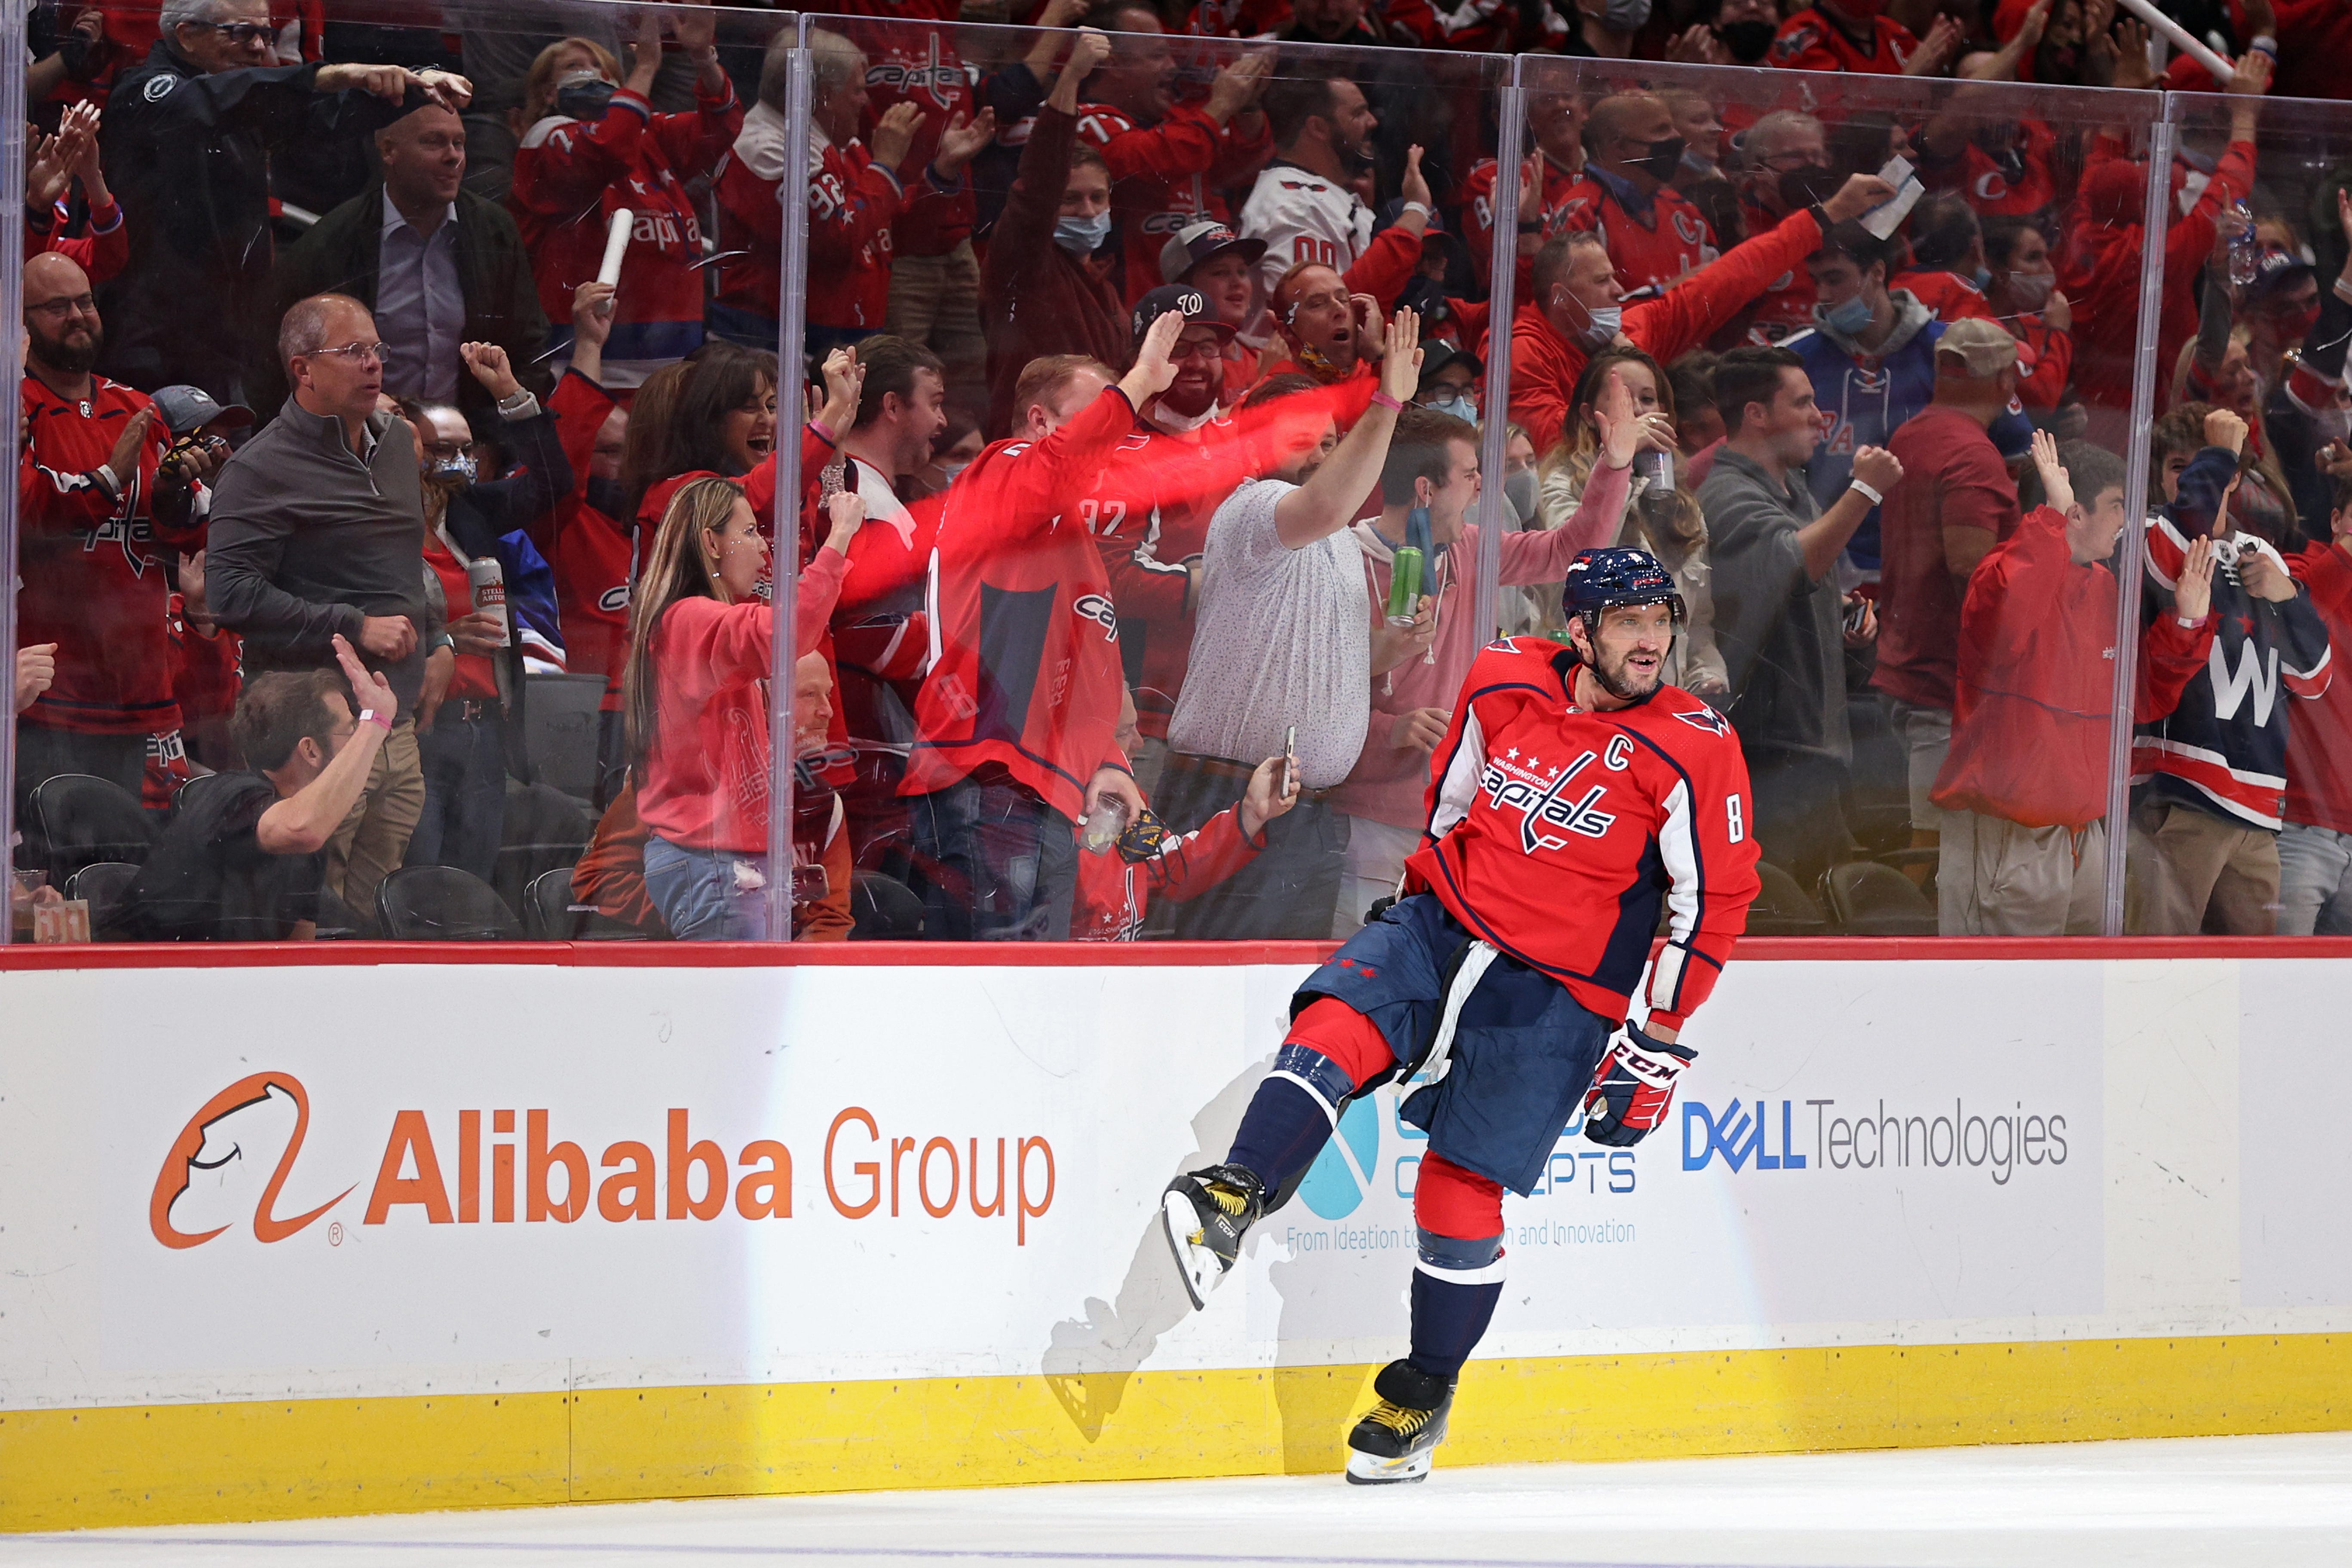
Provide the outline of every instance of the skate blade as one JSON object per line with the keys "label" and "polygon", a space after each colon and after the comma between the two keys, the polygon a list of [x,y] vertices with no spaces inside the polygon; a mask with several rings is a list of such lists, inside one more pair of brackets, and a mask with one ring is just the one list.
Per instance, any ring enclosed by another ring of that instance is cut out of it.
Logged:
{"label": "skate blade", "polygon": [[1346,1469],[1346,1481],[1352,1485],[1381,1485],[1416,1482],[1426,1479],[1432,1469],[1433,1449],[1426,1448],[1401,1458],[1391,1459],[1351,1449]]}
{"label": "skate blade", "polygon": [[1199,1231],[1200,1220],[1190,1200],[1182,1193],[1172,1191],[1163,1194],[1163,1230],[1180,1275],[1195,1310],[1204,1309],[1207,1296],[1223,1279],[1224,1271],[1214,1253],[1189,1239]]}

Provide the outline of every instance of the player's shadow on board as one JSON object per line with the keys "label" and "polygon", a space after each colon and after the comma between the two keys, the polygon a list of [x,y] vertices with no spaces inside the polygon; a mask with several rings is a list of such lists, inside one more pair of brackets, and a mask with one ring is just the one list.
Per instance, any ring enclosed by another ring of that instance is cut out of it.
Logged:
{"label": "player's shadow on board", "polygon": [[[1156,1193],[1138,1231],[1139,1238],[1114,1302],[1088,1297],[1084,1305],[1085,1317],[1055,1323],[1040,1364],[1045,1382],[1087,1443],[1098,1441],[1106,1423],[1118,1411],[1135,1375],[1155,1348],[1160,1336],[1191,1314],[1192,1307],[1164,1239]],[[1197,1145],[1178,1169],[1195,1169],[1223,1157],[1251,1097],[1271,1066],[1271,1054],[1230,1082],[1191,1121]]]}

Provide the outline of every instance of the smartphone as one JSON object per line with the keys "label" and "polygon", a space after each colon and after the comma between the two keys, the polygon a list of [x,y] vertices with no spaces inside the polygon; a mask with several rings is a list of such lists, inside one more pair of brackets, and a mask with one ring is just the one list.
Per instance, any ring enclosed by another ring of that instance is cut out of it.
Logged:
{"label": "smartphone", "polygon": [[1844,631],[1850,634],[1858,634],[1864,629],[1864,618],[1868,612],[1868,600],[1856,596],[1847,606],[1843,619]]}
{"label": "smartphone", "polygon": [[1296,766],[1295,747],[1297,726],[1293,724],[1286,728],[1283,751],[1282,763],[1277,775],[1277,798],[1287,797]]}

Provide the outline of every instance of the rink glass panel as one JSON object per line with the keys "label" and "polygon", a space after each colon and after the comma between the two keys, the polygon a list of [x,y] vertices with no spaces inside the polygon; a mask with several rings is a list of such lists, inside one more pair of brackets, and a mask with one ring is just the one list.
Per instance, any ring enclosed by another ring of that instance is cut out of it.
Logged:
{"label": "rink glass panel", "polygon": [[[494,721],[466,723],[456,695],[435,716],[444,750],[425,737],[428,805],[443,826],[441,861],[464,864],[468,879],[433,889],[404,878],[402,935],[558,939],[614,931],[573,897],[565,873],[590,843],[616,782],[613,713],[603,714],[610,648],[625,648],[628,564],[627,509],[598,484],[601,509],[622,510],[619,531],[581,512],[575,484],[551,511],[534,499],[459,545],[462,552],[498,554],[522,652],[473,689],[474,709]],[[130,872],[75,874],[90,862],[139,862],[153,846],[190,776],[239,766],[227,720],[239,679],[235,647],[171,622],[169,640],[156,632],[194,540],[117,527],[62,532],[12,495],[5,508],[5,544],[26,587],[13,606],[20,642],[55,641],[62,621],[65,663],[175,657],[179,644],[192,650],[181,723],[151,744],[144,814],[106,787],[37,791],[47,775],[123,766],[121,745],[90,752],[27,714],[12,748],[15,881],[82,894],[102,924],[108,891]],[[278,269],[241,303],[215,288],[181,289],[163,302],[138,295],[129,272],[95,290],[112,348],[128,336],[155,341],[155,318],[188,323],[148,369],[100,362],[127,385],[196,384],[270,420],[288,394],[275,353],[280,289],[350,289],[350,254],[373,254],[379,225],[373,126],[282,137],[270,153],[280,216],[264,226]],[[461,121],[468,146],[463,203],[506,206],[531,63],[564,33],[520,31],[514,13],[494,6],[432,7],[329,0],[319,37],[281,37],[278,48],[309,58],[469,71],[475,94]],[[708,179],[731,136],[679,160],[676,185],[617,199],[637,213],[622,272],[623,305],[604,381],[617,390],[640,378],[613,367],[626,353],[670,353],[688,346],[642,324],[666,314],[692,320],[696,295],[748,259],[719,255]],[[606,230],[602,189],[569,192],[590,238],[566,238],[570,211],[548,201],[517,244],[477,250],[493,279],[509,256],[520,265],[520,292],[534,294],[533,261],[547,274],[549,334],[512,366],[581,437],[570,449],[583,459],[607,399],[566,369],[572,274],[596,276]],[[440,433],[445,456],[470,449],[485,479],[507,464],[541,475],[505,481],[532,498],[549,482],[540,437],[504,423],[462,364],[457,381],[471,428]],[[794,14],[698,8],[741,106],[755,104],[767,46],[797,36]],[[740,799],[789,801],[788,746],[764,751],[752,734],[731,773]],[[626,73],[646,6],[613,5],[570,9]],[[650,93],[656,113],[694,110],[694,68],[672,31]],[[472,775],[491,777],[470,818],[439,810],[450,771],[465,771],[448,728],[468,734],[479,747]],[[335,220],[358,238],[334,257],[305,253],[300,237],[348,198],[367,206]],[[382,926],[375,900],[361,898],[356,918],[330,917],[320,931],[372,934]],[[135,566],[89,588],[91,554],[117,552]],[[107,142],[106,165],[116,191],[132,184],[137,163]],[[639,303],[683,274],[684,310]],[[54,131],[64,103],[33,103],[30,117]],[[764,272],[773,283],[785,260],[771,232]],[[742,714],[752,719],[774,683],[761,682]],[[23,66],[10,60],[7,90],[23,93]],[[144,40],[122,53],[119,69],[144,59]],[[385,437],[406,445],[411,426],[395,419]],[[615,453],[605,451],[593,471],[610,480]],[[17,922],[10,940],[33,940],[34,927]],[[634,325],[646,342],[634,352],[625,343]]]}
{"label": "rink glass panel", "polygon": [[[1468,174],[1493,148],[1508,58],[1122,34],[1078,96],[1075,143],[1107,148],[1118,173],[1205,147],[1229,72],[1265,76],[1204,174],[1117,180],[1092,282],[1053,233],[1060,213],[1021,185],[1030,108],[995,75],[1031,58],[1057,75],[1075,34],[813,16],[808,42],[821,82],[832,52],[854,47],[867,60],[873,118],[897,98],[914,98],[936,121],[966,106],[937,85],[961,68],[998,80],[998,141],[968,169],[981,226],[970,247],[950,245],[901,217],[887,322],[900,338],[923,330],[943,365],[950,463],[980,443],[1032,434],[1015,384],[1024,363],[1048,353],[1084,353],[1121,376],[1138,346],[1132,308],[1166,279],[1162,253],[1193,212],[1239,227],[1270,141],[1262,107],[1335,76],[1376,115],[1361,195],[1368,223],[1399,202],[1408,147],[1418,146],[1445,237],[1370,246],[1385,257],[1343,284],[1353,241],[1290,237],[1249,269],[1231,300],[1197,278],[1205,310],[1227,313],[1239,336],[1217,360],[1214,324],[1187,328],[1211,346],[1179,362],[1180,381],[1150,414],[1163,434],[1136,438],[1059,484],[1049,503],[946,500],[931,684],[874,676],[893,605],[844,605],[833,626],[862,788],[909,768],[933,801],[950,801],[943,780],[1066,773],[1051,805],[1055,836],[1077,832],[1081,788],[1110,750],[1124,686],[1138,717],[1128,758],[1157,819],[1185,834],[1225,811],[1292,731],[1306,795],[1253,862],[1213,848],[1193,851],[1190,889],[1162,888],[1149,868],[1080,850],[1073,936],[1326,940],[1394,883],[1392,867],[1361,897],[1348,878],[1351,771],[1397,776],[1413,803],[1387,835],[1407,833],[1427,752],[1391,752],[1381,679],[1367,675],[1374,613],[1362,549],[1344,532],[1275,559],[1236,542],[1219,570],[1219,510],[1239,485],[1238,458],[1264,458],[1254,409],[1194,438],[1181,430],[1218,401],[1229,413],[1259,368],[1296,358],[1268,310],[1269,287],[1295,262],[1334,264],[1304,279],[1317,296],[1354,291],[1391,305],[1416,271],[1433,272],[1428,292],[1484,301],[1457,226]],[[871,795],[850,805],[861,868],[910,886],[966,874],[923,819],[931,805]],[[1477,587],[1475,553],[1457,547],[1442,565],[1444,616],[1470,616]],[[1081,157],[1074,177],[1033,159],[1053,188],[1097,189],[1108,176]],[[834,265],[812,251],[812,353]],[[977,321],[949,313],[977,268]],[[1267,525],[1263,505],[1226,526],[1234,541]],[[1376,486],[1342,502],[1359,519],[1379,511]],[[920,144],[902,168],[910,197],[923,185]],[[1002,486],[1010,453],[971,476]],[[1055,753],[1057,727],[1092,739]],[[1476,324],[1445,329],[1475,352]],[[1328,394],[1362,406],[1360,383]]]}
{"label": "rink glass panel", "polygon": [[[1755,777],[1768,890],[1749,921],[1752,934],[2091,934],[2118,929],[2095,859],[2100,831],[2019,833],[2037,818],[2094,825],[2121,803],[2112,768],[2117,672],[2112,569],[2042,551],[2065,613],[2020,582],[2005,595],[1980,595],[1967,639],[1979,688],[2012,687],[2021,665],[2042,687],[2027,694],[2070,714],[2063,732],[1970,709],[1960,764],[1948,765],[1961,582],[1937,532],[1965,484],[2015,485],[2026,513],[2042,491],[2026,447],[2036,427],[2112,454],[2085,461],[2123,484],[2123,510],[2138,515],[2146,420],[2134,418],[2142,320],[2138,246],[2117,237],[2145,222],[2147,160],[2162,100],[2149,93],[1533,57],[1520,62],[1528,155],[1546,165],[1543,227],[1521,240],[1528,253],[1570,229],[1598,227],[1610,240],[1628,337],[1654,355],[1618,368],[1642,406],[1667,412],[1678,433],[1668,500],[1661,453],[1636,458],[1638,493],[1619,527],[1585,518],[1600,542],[1643,545],[1670,564],[1691,612],[1674,674],[1733,718]],[[1822,427],[1799,476],[1822,511],[1844,490],[1857,447],[1898,445],[1937,482],[1924,497],[1918,479],[1862,521],[1830,573],[1809,583],[1698,503],[1722,414],[1691,403],[1710,353],[1784,342],[1804,360]],[[1644,304],[1685,266],[1768,236],[1808,198],[1826,201],[1854,174],[1905,173],[1921,186],[1882,259],[1818,268],[1800,243],[1716,308]],[[2027,344],[2018,405],[1993,423],[1972,481],[1948,468],[1957,441],[1893,434],[1935,395],[1932,321],[1989,315]],[[1633,230],[1622,201],[1594,182],[1571,186],[1574,153],[1622,162],[1651,128],[1622,95],[1654,96],[1689,153],[1675,169],[1654,230]],[[1606,389],[1606,363],[1570,394],[1562,441],[1533,440],[1544,527],[1569,525],[1595,447],[1588,408]],[[1557,586],[1512,588],[1505,580],[1501,630],[1562,637]],[[2003,867],[2027,852],[2057,894],[2028,899],[2009,889]],[[1843,344],[1816,313],[1860,296],[1873,313]],[[1978,853],[1938,846],[1938,789],[1976,807],[1949,824]],[[1524,400],[1541,397],[1524,353],[1512,364]],[[2071,282],[2093,257],[2105,262],[2091,297]],[[2045,303],[2033,275],[2054,272],[2065,308]],[[1955,903],[1938,884],[1958,876],[1975,891]],[[1554,342],[1574,311],[1555,308]],[[1872,636],[1853,635],[1867,603]]]}

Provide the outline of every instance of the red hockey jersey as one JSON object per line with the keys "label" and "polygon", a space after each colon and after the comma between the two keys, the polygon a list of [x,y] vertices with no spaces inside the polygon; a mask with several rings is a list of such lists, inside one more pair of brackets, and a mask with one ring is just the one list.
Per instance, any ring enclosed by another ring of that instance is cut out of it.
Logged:
{"label": "red hockey jersey", "polygon": [[1207,218],[1228,222],[1231,215],[1221,191],[1250,178],[1270,153],[1271,142],[1262,116],[1255,116],[1255,135],[1238,134],[1231,123],[1221,126],[1199,105],[1178,105],[1157,125],[1142,127],[1122,110],[1107,103],[1081,104],[1077,122],[1077,136],[1101,152],[1115,184],[1113,203],[1123,250],[1122,297],[1131,303],[1163,283],[1159,258],[1167,242],[1184,227]]}
{"label": "red hockey jersey", "polygon": [[1590,172],[1571,187],[1559,211],[1558,227],[1565,231],[1589,231],[1600,234],[1622,288],[1629,293],[1643,289],[1664,290],[1686,274],[1717,258],[1714,234],[1694,204],[1671,186],[1661,186],[1645,212],[1633,211],[1624,204],[1619,192],[1595,172]]}
{"label": "red hockey jersey", "polygon": [[1131,864],[1116,851],[1080,854],[1069,937],[1078,941],[1134,941],[1140,937],[1150,897],[1157,895],[1181,903],[1223,882],[1252,861],[1265,844],[1263,827],[1255,842],[1242,837],[1236,805],[1217,814],[1189,835],[1171,836],[1152,858]]}
{"label": "red hockey jersey", "polygon": [[551,115],[530,129],[516,153],[509,205],[530,256],[542,305],[565,342],[575,289],[598,276],[612,214],[624,207],[633,214],[632,237],[622,266],[613,332],[604,351],[605,381],[615,387],[634,387],[660,364],[690,353],[703,339],[702,237],[696,205],[685,182],[715,170],[740,128],[742,116],[730,87],[717,97],[703,96],[698,83],[697,113],[655,114],[646,100],[625,89],[615,92],[603,119],[593,123]]}
{"label": "red hockey jersey", "polygon": [[587,499],[596,435],[617,403],[604,390],[580,374],[566,372],[550,397],[549,408],[556,416],[559,439],[576,479],[574,490],[532,525],[533,542],[550,563],[556,584],[559,616],[564,633],[568,668],[573,674],[604,674],[608,686],[601,705],[607,711],[619,710],[621,679],[627,648],[629,604],[635,567],[635,544],[626,523],[605,513]]}
{"label": "red hockey jersey", "polygon": [[1810,5],[1784,21],[1768,54],[1770,66],[1785,68],[1900,75],[1919,41],[1907,28],[1884,16],[1871,18],[1871,37],[1865,44],[1858,44],[1837,24]]}
{"label": "red hockey jersey", "polygon": [[927,590],[931,653],[916,714],[918,731],[902,793],[916,795],[945,789],[984,763],[998,763],[1074,824],[1082,816],[1085,789],[1097,770],[1126,765],[1115,743],[1122,679],[1117,617],[1100,556],[1075,506],[1136,426],[1136,412],[1122,392],[1110,387],[1044,441],[1003,440],[986,448],[947,492]]}
{"label": "red hockey jersey", "polygon": [[[1738,742],[1727,721],[1697,698],[1668,685],[1642,705],[1603,713],[1573,706],[1574,654],[1556,643],[1530,637],[1493,643],[1475,660],[1444,741],[1433,756],[1423,845],[1407,862],[1408,890],[1432,890],[1458,921],[1504,952],[1558,979],[1585,1007],[1605,1017],[1622,1017],[1638,988],[1653,1022],[1678,1028],[1712,990],[1759,888],[1749,782]],[[1668,915],[1667,935],[1644,987],[1640,983],[1663,909]]]}
{"label": "red hockey jersey", "polygon": [[[1463,241],[1468,249],[1475,274],[1482,285],[1490,282],[1494,225],[1498,217],[1517,229],[1518,191],[1515,181],[1503,193],[1498,205],[1496,188],[1497,170],[1496,161],[1490,157],[1475,163],[1465,178],[1462,216]],[[1543,189],[1541,197],[1545,239],[1560,231],[1560,217],[1571,193],[1582,184],[1581,172],[1566,167],[1546,153],[1538,153],[1542,166]],[[1527,271],[1522,268],[1520,280],[1524,287]]]}
{"label": "red hockey jersey", "polygon": [[58,644],[56,683],[26,713],[30,722],[87,733],[150,735],[178,729],[181,720],[173,691],[175,664],[167,632],[168,552],[198,549],[207,498],[200,486],[182,495],[168,523],[154,515],[157,468],[170,437],[160,419],[153,423],[136,478],[127,487],[112,488],[99,474],[127,422],[151,402],[144,393],[96,376],[87,402],[69,402],[28,375],[20,391],[26,438],[19,463],[20,595],[19,647]]}

